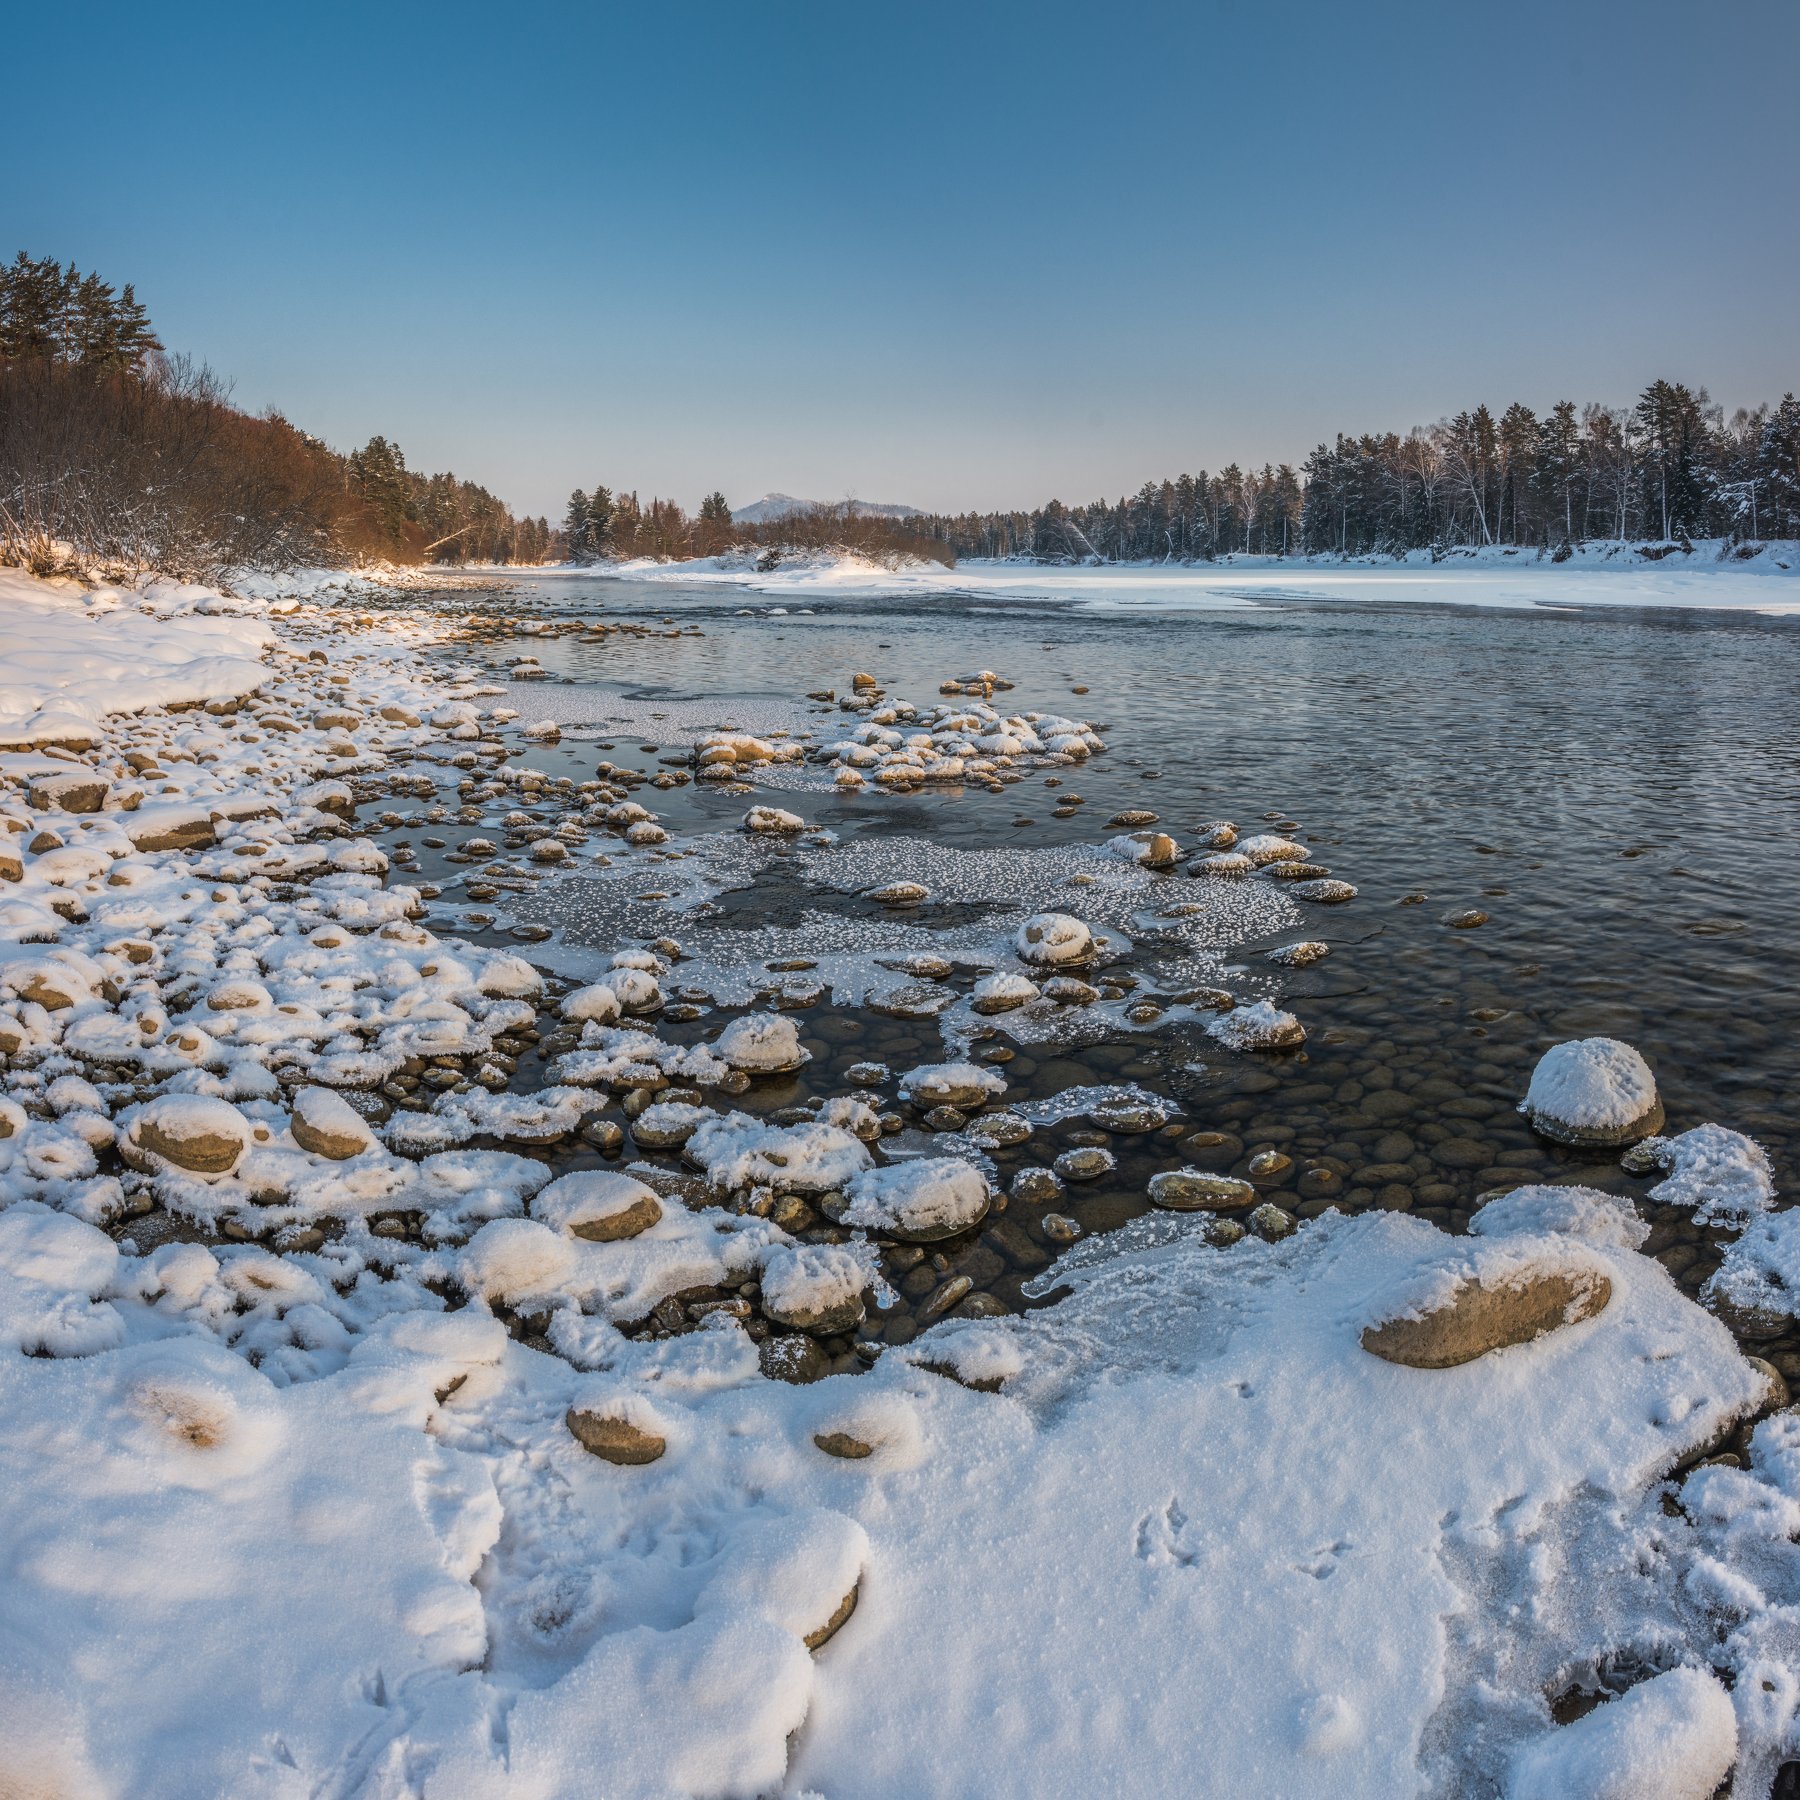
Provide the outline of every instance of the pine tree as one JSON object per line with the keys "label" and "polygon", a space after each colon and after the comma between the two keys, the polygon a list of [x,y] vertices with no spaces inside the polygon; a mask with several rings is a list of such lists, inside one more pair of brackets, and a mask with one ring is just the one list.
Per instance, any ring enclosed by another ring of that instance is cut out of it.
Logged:
{"label": "pine tree", "polygon": [[567,559],[576,563],[586,563],[593,560],[589,506],[589,499],[579,488],[572,492],[567,505],[563,527]]}
{"label": "pine tree", "polygon": [[613,519],[614,503],[612,491],[604,484],[596,484],[587,500],[588,542],[594,556],[601,557],[610,554],[613,542]]}

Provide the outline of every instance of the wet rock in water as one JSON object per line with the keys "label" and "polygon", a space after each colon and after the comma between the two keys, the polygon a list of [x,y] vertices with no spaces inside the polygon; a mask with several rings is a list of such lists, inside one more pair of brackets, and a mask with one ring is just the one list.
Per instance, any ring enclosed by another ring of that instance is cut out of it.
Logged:
{"label": "wet rock in water", "polygon": [[956,1107],[945,1104],[933,1107],[924,1114],[923,1123],[934,1131],[952,1132],[961,1131],[968,1122],[967,1115]]}
{"label": "wet rock in water", "polygon": [[1066,1181],[1082,1182],[1095,1180],[1111,1172],[1116,1166],[1116,1159],[1110,1150],[1097,1147],[1085,1146],[1064,1152],[1055,1159],[1054,1170]]}
{"label": "wet rock in water", "polygon": [[1061,1005],[1082,1006],[1093,1004],[1100,999],[1099,989],[1073,976],[1053,976],[1043,984],[1042,992],[1045,997]]}
{"label": "wet rock in water", "polygon": [[921,981],[871,993],[866,1002],[868,1009],[884,1016],[905,1019],[934,1019],[956,1001],[957,996],[953,989]]}
{"label": "wet rock in water", "polygon": [[1248,1215],[1248,1227],[1266,1241],[1278,1241],[1292,1234],[1298,1227],[1294,1216],[1272,1202],[1263,1202]]}
{"label": "wet rock in water", "polygon": [[1180,1150],[1199,1168],[1210,1171],[1223,1171],[1243,1155],[1244,1144],[1241,1138],[1233,1134],[1210,1130],[1192,1132],[1180,1141]]}
{"label": "wet rock in water", "polygon": [[751,807],[742,821],[742,829],[748,833],[788,835],[803,832],[808,828],[804,819],[794,813],[769,805]]}
{"label": "wet rock in water", "polygon": [[929,897],[929,889],[920,883],[901,880],[888,883],[866,891],[864,897],[888,906],[906,906],[919,904]]}
{"label": "wet rock in water", "polygon": [[590,1242],[610,1242],[632,1238],[657,1225],[664,1215],[657,1193],[642,1181],[618,1171],[579,1170],[563,1176],[545,1186],[531,1202],[532,1216],[542,1223]]}
{"label": "wet rock in water", "polygon": [[1253,1184],[1259,1187],[1280,1185],[1293,1170],[1292,1158],[1277,1150],[1264,1150],[1250,1159],[1247,1170],[1248,1175]]}
{"label": "wet rock in water", "polygon": [[967,1297],[973,1288],[973,1281],[965,1274],[950,1277],[933,1290],[921,1304],[920,1311],[923,1317],[938,1317]]}
{"label": "wet rock in water", "polygon": [[186,1094],[160,1096],[146,1103],[131,1123],[120,1147],[126,1161],[139,1169],[154,1171],[160,1161],[199,1174],[223,1174],[233,1169],[252,1141],[252,1124],[234,1105],[222,1099]]}
{"label": "wet rock in water", "polygon": [[1206,1020],[1203,1025],[1209,1036],[1234,1050],[1270,1050],[1291,1048],[1305,1042],[1305,1031],[1297,1017],[1276,1007],[1269,1001],[1260,1001],[1250,1005],[1242,1005]]}
{"label": "wet rock in water", "polygon": [[565,1416],[565,1422],[572,1435],[593,1455],[620,1466],[639,1466],[655,1461],[664,1454],[667,1446],[665,1438],[618,1413],[572,1407]]}
{"label": "wet rock in water", "polygon": [[734,1068],[748,1074],[767,1075],[791,1072],[810,1060],[810,1053],[801,1045],[797,1027],[790,1017],[774,1013],[744,1015],[730,1022],[713,1045],[714,1053]]}
{"label": "wet rock in water", "polygon": [[1124,1134],[1139,1134],[1156,1130],[1168,1123],[1171,1116],[1170,1109],[1157,1099],[1145,1097],[1118,1096],[1098,1102],[1085,1115],[1091,1125],[1102,1131]]}
{"label": "wet rock in water", "polygon": [[855,1085],[867,1087],[879,1086],[888,1080],[891,1072],[887,1064],[877,1062],[859,1062],[850,1066],[845,1072],[845,1079]]}
{"label": "wet rock in water", "polygon": [[1255,1204],[1259,1198],[1258,1191],[1251,1183],[1231,1176],[1192,1169],[1161,1171],[1149,1179],[1148,1194],[1151,1204],[1165,1210],[1187,1211],[1204,1210],[1215,1211],[1237,1209]]}
{"label": "wet rock in water", "polygon": [[1015,940],[1016,951],[1022,961],[1037,966],[1064,966],[1089,961],[1096,950],[1088,925],[1071,915],[1050,912],[1031,916],[1018,930]]}
{"label": "wet rock in water", "polygon": [[955,1158],[916,1158],[863,1171],[848,1182],[839,1222],[877,1231],[918,1244],[952,1236],[976,1224],[987,1212],[991,1197],[986,1178],[972,1165]]}
{"label": "wet rock in water", "polygon": [[969,1063],[946,1063],[919,1066],[901,1078],[900,1093],[902,1098],[919,1107],[949,1105],[967,1112],[977,1110],[1006,1091],[1007,1081],[995,1071]]}
{"label": "wet rock in water", "polygon": [[1194,877],[1240,878],[1250,875],[1256,867],[1248,856],[1232,851],[1221,851],[1200,857],[1188,865],[1187,873]]}
{"label": "wet rock in water", "polygon": [[866,1315],[862,1295],[869,1282],[869,1270],[854,1253],[837,1245],[778,1246],[765,1254],[761,1276],[761,1300],[764,1313],[775,1324],[824,1336],[852,1330]]}
{"label": "wet rock in water", "polygon": [[348,1160],[374,1147],[376,1141],[364,1118],[337,1092],[314,1085],[298,1090],[293,1098],[290,1129],[295,1142],[304,1150],[335,1160]]}
{"label": "wet rock in water", "polygon": [[1154,869],[1172,868],[1180,855],[1179,847],[1173,837],[1164,832],[1140,831],[1112,839],[1106,848],[1126,861]]}
{"label": "wet rock in water", "polygon": [[1053,1243],[1063,1245],[1075,1242],[1082,1234],[1082,1228],[1078,1221],[1066,1215],[1051,1213],[1043,1215],[1040,1224],[1045,1236]]}
{"label": "wet rock in water", "polygon": [[985,1149],[1006,1148],[1025,1141],[1032,1136],[1032,1126],[1018,1114],[1004,1111],[982,1113],[967,1124],[967,1135],[970,1141]]}
{"label": "wet rock in water", "polygon": [[1350,883],[1335,879],[1318,879],[1294,883],[1289,890],[1295,897],[1317,904],[1332,905],[1345,903],[1357,897],[1358,890]]}
{"label": "wet rock in water", "polygon": [[1235,825],[1227,821],[1212,821],[1197,827],[1195,834],[1199,848],[1220,851],[1232,850],[1239,840]]}
{"label": "wet rock in water", "polygon": [[1023,1168],[1015,1175],[1009,1191],[1011,1198],[1027,1204],[1046,1204],[1060,1197],[1065,1192],[1065,1183],[1053,1170],[1039,1166]]}
{"label": "wet rock in water", "polygon": [[1260,871],[1265,879],[1294,884],[1322,879],[1329,875],[1329,869],[1325,866],[1308,862],[1296,862],[1282,861],[1269,864]]}
{"label": "wet rock in water", "polygon": [[1330,946],[1322,941],[1310,940],[1279,947],[1268,952],[1266,960],[1278,966],[1297,968],[1304,968],[1330,955]]}
{"label": "wet rock in water", "polygon": [[1659,1131],[1665,1117],[1652,1072],[1636,1049],[1617,1040],[1596,1037],[1561,1043],[1546,1051],[1535,1066],[1521,1110],[1536,1130],[1554,1141],[1580,1147],[1624,1146]]}
{"label": "wet rock in water", "polygon": [[1013,1010],[1038,998],[1041,990],[1029,978],[1015,973],[998,973],[983,978],[976,983],[972,993],[973,1010],[985,1016]]}
{"label": "wet rock in water", "polygon": [[1239,841],[1236,846],[1237,852],[1245,857],[1256,867],[1261,868],[1277,862],[1286,861],[1301,863],[1309,861],[1311,853],[1302,845],[1289,838],[1275,834],[1256,834]]}
{"label": "wet rock in water", "polygon": [[1489,914],[1478,908],[1466,908],[1451,911],[1444,916],[1443,923],[1454,929],[1470,929],[1477,928],[1489,922]]}
{"label": "wet rock in water", "polygon": [[807,1384],[819,1380],[827,1373],[828,1363],[825,1353],[814,1338],[804,1332],[784,1335],[770,1335],[759,1347],[759,1366],[764,1377],[793,1384]]}
{"label": "wet rock in water", "polygon": [[1398,1317],[1367,1327],[1360,1338],[1364,1349],[1388,1361],[1422,1369],[1447,1368],[1471,1361],[1494,1350],[1530,1342],[1548,1332],[1596,1316],[1611,1299],[1611,1280],[1599,1269],[1580,1266],[1544,1267],[1523,1269],[1490,1282],[1470,1276],[1459,1283],[1448,1300],[1419,1315]]}
{"label": "wet rock in water", "polygon": [[813,1434],[813,1441],[816,1447],[826,1454],[837,1458],[857,1460],[866,1458],[873,1454],[874,1445],[845,1431],[838,1430]]}

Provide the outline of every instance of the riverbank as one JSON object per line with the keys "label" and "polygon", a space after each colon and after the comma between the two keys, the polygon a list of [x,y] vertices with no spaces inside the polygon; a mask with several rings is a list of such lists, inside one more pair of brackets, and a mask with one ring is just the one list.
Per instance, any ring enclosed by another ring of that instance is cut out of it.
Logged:
{"label": "riverbank", "polygon": [[1702,542],[1689,551],[1661,546],[1588,545],[1560,563],[1549,556],[1500,548],[1392,558],[1225,558],[1206,564],[1159,563],[1057,566],[1019,561],[962,560],[952,569],[924,562],[889,569],[855,556],[808,554],[765,567],[751,557],[715,557],[682,562],[598,564],[562,572],[594,579],[736,588],[763,596],[826,601],[835,596],[962,594],[1027,603],[1039,600],[1110,610],[1229,610],[1262,603],[1421,604],[1513,609],[1610,607],[1743,610],[1772,615],[1800,613],[1800,545],[1771,543],[1742,559],[1717,542]]}
{"label": "riverbank", "polygon": [[[164,617],[61,597],[69,656],[40,665],[17,711],[28,723],[76,697],[85,731],[5,759],[17,878],[0,891],[7,1050],[0,1303],[7,1335],[11,1581],[2,1608],[9,1765],[70,1793],[306,1792],[553,1795],[709,1793],[1370,1793],[1577,1792],[1582,1763],[1655,1751],[1670,1794],[1709,1794],[1734,1756],[1747,1794],[1784,1758],[1793,1688],[1778,1636],[1797,1585],[1784,1523],[1800,1495],[1786,1413],[1744,1432],[1781,1394],[1654,1258],[1630,1195],[1526,1186],[1478,1210],[1472,1238],[1420,1216],[1296,1205],[1291,1170],[1258,1189],[1214,1131],[1138,1077],[1064,1087],[1053,1119],[1019,1069],[1099,1057],[1065,1022],[1151,1003],[1130,942],[1164,875],[1154,818],[1056,869],[1057,906],[1089,936],[989,915],[957,939],[868,890],[915,876],[952,895],[971,854],[944,836],[879,870],[804,818],[824,797],[777,784],[798,773],[937,816],[948,795],[1086,777],[1131,731],[1031,710],[947,652],[948,696],[858,686],[761,738],[705,726],[666,756],[557,744],[545,671],[507,622],[189,593]],[[901,962],[844,1008],[821,992],[816,921],[739,975],[650,928],[565,959],[445,928],[411,834],[457,834],[466,891],[556,898],[584,870],[638,893],[745,860],[839,867],[857,969]],[[1451,1368],[1410,1367],[1366,1350],[1363,1333],[1476,1288],[1564,1279],[1601,1306]],[[1198,848],[1266,871],[1179,882],[1231,950],[1273,928],[1314,943],[1351,917],[1290,900],[1278,821]],[[1238,995],[1158,999],[1156,1027],[1235,1020],[1218,1053],[1252,1064],[1273,998],[1223,969]],[[1083,1195],[1120,1163],[1199,1204],[1093,1230]],[[1686,1204],[1777,1222],[1728,1155],[1684,1166]],[[674,658],[665,629],[612,616],[560,626],[595,657]],[[879,1067],[818,1023],[892,1021],[899,1006],[914,1063]],[[1022,1315],[969,1305],[984,1256],[1049,1305]],[[152,648],[188,684],[133,713],[128,654]],[[1339,1136],[1392,1134],[1412,1114],[1361,1097],[1339,1101]],[[673,823],[703,787],[751,829]],[[102,688],[81,688],[93,631],[122,632]],[[203,696],[218,625],[231,627],[233,681]],[[1582,1701],[1674,1667],[1572,1726]]]}

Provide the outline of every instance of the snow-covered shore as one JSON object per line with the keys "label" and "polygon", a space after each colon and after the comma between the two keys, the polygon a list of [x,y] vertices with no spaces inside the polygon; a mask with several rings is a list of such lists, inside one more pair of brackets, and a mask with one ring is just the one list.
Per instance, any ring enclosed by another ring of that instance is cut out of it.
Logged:
{"label": "snow-covered shore", "polygon": [[[1800,1416],[1765,1416],[1742,1461],[1693,1467],[1776,1400],[1766,1373],[1646,1255],[1630,1203],[1578,1189],[1523,1189],[1488,1205],[1468,1239],[1401,1215],[1323,1216],[1277,1242],[1205,1229],[1206,1213],[1160,1213],[1070,1251],[1036,1286],[1068,1297],[1021,1318],[949,1318],[855,1374],[773,1380],[740,1296],[828,1312],[878,1282],[865,1233],[813,1242],[739,1200],[754,1181],[883,1205],[877,1162],[855,1094],[779,1130],[725,1109],[795,1052],[785,1016],[753,1013],[687,1047],[656,1035],[668,947],[623,942],[605,979],[571,993],[515,954],[442,938],[418,923],[419,894],[356,827],[356,782],[494,781],[526,738],[490,686],[443,655],[442,622],[190,590],[95,597],[0,572],[0,631],[18,632],[1,713],[33,748],[0,761],[0,1466],[0,1771],[22,1791],[77,1800],[326,1795],[498,1800],[1055,1795],[1639,1795],[1647,1759],[1664,1800],[1759,1797],[1800,1742]],[[645,1187],[594,1157],[557,1181],[531,1150],[611,1111],[633,1087],[698,1095],[654,1107],[713,1185]],[[1581,1290],[1544,1330],[1443,1367],[1388,1359],[1365,1334],[1560,1280]],[[1688,1203],[1774,1223],[1741,1145],[1722,1136],[1675,1166]],[[561,806],[610,813],[620,860],[674,849],[646,810],[592,782]],[[1549,1697],[1627,1663],[1652,1676],[1577,1724],[1553,1726]],[[551,1087],[516,1094],[495,1061],[544,1032],[573,1036]],[[429,1111],[358,1110],[344,1100],[426,1065],[448,1077]],[[1014,991],[1074,944],[1067,920],[1020,941]],[[717,1289],[672,1335],[627,1335],[648,1308]],[[983,1089],[999,1078],[954,1064],[914,1072],[917,1090]]]}
{"label": "snow-covered shore", "polygon": [[1232,558],[1209,564],[1130,564],[1058,567],[1023,562],[965,559],[954,568],[921,561],[893,570],[852,555],[801,554],[765,569],[747,557],[720,557],[665,563],[640,560],[567,571],[594,577],[740,588],[758,594],[814,600],[893,593],[951,593],[1020,601],[1039,599],[1096,611],[1220,610],[1287,601],[1396,604],[1419,603],[1508,609],[1594,607],[1721,609],[1787,615],[1800,612],[1800,545],[1771,543],[1746,561],[1722,554],[1722,545],[1709,542],[1649,560],[1638,549],[1590,544],[1561,563],[1529,552],[1500,549],[1454,553],[1437,560],[1419,552],[1403,560],[1315,558]]}

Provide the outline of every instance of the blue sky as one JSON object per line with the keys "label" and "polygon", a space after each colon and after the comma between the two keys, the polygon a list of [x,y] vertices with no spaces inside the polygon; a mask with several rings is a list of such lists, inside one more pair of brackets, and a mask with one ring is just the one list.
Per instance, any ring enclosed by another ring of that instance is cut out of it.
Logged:
{"label": "blue sky", "polygon": [[1627,400],[1654,374],[1701,382],[1730,407],[1800,384],[1800,160],[1792,127],[1800,16],[1795,0],[1567,0],[1425,5],[1395,0],[1190,0],[1185,4],[649,5],[89,5],[15,15],[5,133],[0,242],[134,280],[170,347],[203,354],[252,408],[273,403],[341,448],[385,431],[417,467],[454,468],[535,512],[598,480],[695,502],[715,485],[739,503],[768,490],[981,508],[1117,493],[1185,468],[1299,457],[1337,429],[1403,428],[1477,401]]}

